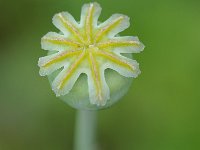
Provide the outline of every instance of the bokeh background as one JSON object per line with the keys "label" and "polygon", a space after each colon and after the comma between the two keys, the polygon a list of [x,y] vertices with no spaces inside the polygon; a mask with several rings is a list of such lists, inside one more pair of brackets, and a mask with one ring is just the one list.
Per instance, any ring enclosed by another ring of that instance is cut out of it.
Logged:
{"label": "bokeh background", "polygon": [[[100,150],[200,150],[200,41],[200,0],[194,0],[97,0],[103,8],[102,14],[99,20],[104,20],[114,13],[123,13],[131,17],[131,27],[122,33],[122,35],[137,35],[146,46],[145,50],[141,53],[134,56],[140,64],[142,74],[135,80],[126,96],[121,101],[111,108],[99,112],[98,133],[98,141]],[[78,0],[0,0],[0,150],[73,150],[73,135],[75,116],[76,111],[55,97],[54,93],[52,92],[47,79],[39,76],[38,71],[37,62],[39,57],[46,55],[46,51],[42,50],[40,46],[40,40],[43,35],[50,31],[58,31],[51,23],[52,16],[61,11],[69,11],[78,21],[82,4],[90,1]]]}

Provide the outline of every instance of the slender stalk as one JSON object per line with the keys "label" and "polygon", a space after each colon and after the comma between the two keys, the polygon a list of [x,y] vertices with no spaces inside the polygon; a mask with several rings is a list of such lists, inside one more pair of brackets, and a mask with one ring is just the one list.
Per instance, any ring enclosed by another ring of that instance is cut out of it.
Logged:
{"label": "slender stalk", "polygon": [[96,132],[97,120],[96,111],[92,111],[78,110],[77,112],[75,135],[75,142],[74,149],[77,150],[96,150]]}

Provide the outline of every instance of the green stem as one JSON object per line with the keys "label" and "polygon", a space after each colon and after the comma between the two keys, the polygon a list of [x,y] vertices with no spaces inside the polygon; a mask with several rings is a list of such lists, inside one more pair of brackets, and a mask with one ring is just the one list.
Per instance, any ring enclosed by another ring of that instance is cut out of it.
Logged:
{"label": "green stem", "polygon": [[77,115],[76,121],[75,140],[75,144],[74,146],[75,150],[96,150],[96,130],[97,122],[96,111],[92,111],[78,110]]}

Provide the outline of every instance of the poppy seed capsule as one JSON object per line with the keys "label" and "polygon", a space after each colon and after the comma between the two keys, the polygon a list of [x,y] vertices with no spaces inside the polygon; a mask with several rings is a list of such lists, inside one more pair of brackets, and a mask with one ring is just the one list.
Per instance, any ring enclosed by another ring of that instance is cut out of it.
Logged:
{"label": "poppy seed capsule", "polygon": [[42,57],[39,60],[38,64],[40,68],[40,75],[44,76],[47,75],[53,90],[56,95],[73,107],[79,109],[93,110],[102,109],[110,106],[119,100],[128,90],[132,81],[132,77],[137,77],[140,72],[138,63],[132,59],[132,53],[137,53],[143,50],[144,46],[137,37],[129,36],[118,36],[119,33],[129,27],[129,17],[121,14],[114,14],[109,19],[102,23],[97,23],[101,12],[101,6],[97,3],[89,3],[82,6],[81,19],[79,24],[68,12],[57,13],[53,18],[53,24],[62,32],[60,33],[50,32],[43,37],[41,43],[43,49],[49,51],[48,56]]}

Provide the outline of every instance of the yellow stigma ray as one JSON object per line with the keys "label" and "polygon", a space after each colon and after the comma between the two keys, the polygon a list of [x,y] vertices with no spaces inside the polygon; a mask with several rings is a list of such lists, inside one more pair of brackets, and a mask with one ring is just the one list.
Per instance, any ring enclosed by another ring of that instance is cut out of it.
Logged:
{"label": "yellow stigma ray", "polygon": [[90,65],[92,74],[92,76],[94,80],[96,86],[98,98],[101,102],[103,100],[102,95],[102,91],[101,80],[100,76],[99,69],[97,62],[94,57],[92,53],[90,51],[89,55],[89,59],[88,57]]}
{"label": "yellow stigma ray", "polygon": [[76,47],[80,47],[82,45],[78,42],[67,39],[59,38],[48,38],[44,37],[43,39],[42,37],[42,40],[48,42],[59,45],[61,44],[62,46],[62,44],[68,46]]}
{"label": "yellow stigma ray", "polygon": [[85,27],[86,33],[88,40],[89,43],[93,42],[92,41],[92,30],[93,20],[94,8],[94,4],[90,4],[88,12],[86,18]]}
{"label": "yellow stigma ray", "polygon": [[66,83],[70,78],[72,75],[77,69],[79,65],[82,61],[85,56],[85,52],[82,52],[78,57],[75,62],[71,65],[68,71],[67,71],[65,76],[61,82],[58,87],[58,89],[62,89]]}
{"label": "yellow stigma ray", "polygon": [[137,41],[121,41],[115,40],[111,40],[107,42],[98,43],[97,46],[100,50],[101,49],[111,47],[124,47],[133,46],[133,47],[137,46],[138,47],[140,43]]}
{"label": "yellow stigma ray", "polygon": [[60,13],[59,15],[58,13],[58,16],[61,21],[66,28],[77,38],[77,40],[81,42],[82,44],[83,40],[83,39],[80,33],[79,32],[79,31],[70,21],[63,17],[64,16]]}
{"label": "yellow stigma ray", "polygon": [[117,56],[109,52],[103,51],[97,51],[96,54],[103,57],[112,62],[116,64],[124,67],[132,71],[133,72],[135,72],[135,67],[130,64],[127,62],[126,62]]}
{"label": "yellow stigma ray", "polygon": [[98,42],[104,37],[102,36],[104,36],[114,29],[115,27],[121,23],[124,18],[125,17],[121,16],[119,17],[114,20],[109,24],[101,29],[99,31],[96,36],[95,41]]}
{"label": "yellow stigma ray", "polygon": [[78,54],[80,54],[81,51],[80,50],[78,51],[66,51],[62,52],[58,55],[53,58],[41,66],[43,67],[47,67],[51,65],[59,62],[62,61],[68,57],[70,57],[74,56]]}

